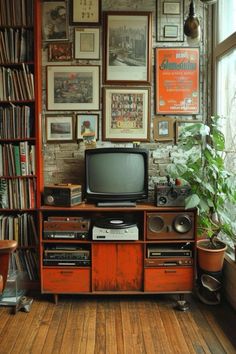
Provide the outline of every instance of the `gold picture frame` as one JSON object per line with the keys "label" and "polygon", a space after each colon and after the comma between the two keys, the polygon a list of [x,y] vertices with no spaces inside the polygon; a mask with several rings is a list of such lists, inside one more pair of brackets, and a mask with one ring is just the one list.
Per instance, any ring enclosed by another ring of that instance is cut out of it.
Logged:
{"label": "gold picture frame", "polygon": [[174,139],[174,125],[175,119],[170,117],[160,116],[158,116],[153,118],[153,137],[155,141],[173,141]]}

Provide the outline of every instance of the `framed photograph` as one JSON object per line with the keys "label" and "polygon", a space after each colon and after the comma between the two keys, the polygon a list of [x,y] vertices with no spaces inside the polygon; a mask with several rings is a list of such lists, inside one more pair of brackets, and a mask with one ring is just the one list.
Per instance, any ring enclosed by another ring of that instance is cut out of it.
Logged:
{"label": "framed photograph", "polygon": [[168,14],[175,15],[179,15],[180,13],[181,8],[180,3],[181,2],[175,1],[171,2],[164,2],[163,5],[163,14],[168,15]]}
{"label": "framed photograph", "polygon": [[68,39],[68,23],[67,10],[66,1],[46,1],[42,3],[42,36],[44,41],[63,41]]}
{"label": "framed photograph", "polygon": [[155,48],[155,67],[156,67],[154,80],[155,84],[155,90],[156,114],[173,115],[188,115],[199,114],[199,96],[200,92],[199,85],[199,48],[180,47],[176,48],[166,47],[161,48]]}
{"label": "framed photograph", "polygon": [[49,43],[48,46],[48,61],[52,62],[63,61],[71,61],[72,59],[72,43],[68,42],[62,43],[63,42],[59,42],[55,43]]}
{"label": "framed photograph", "polygon": [[74,39],[75,43],[74,46],[74,58],[77,59],[99,59],[100,57],[100,28],[75,28],[75,34]]}
{"label": "framed photograph", "polygon": [[153,117],[153,137],[155,141],[170,141],[174,140],[174,121],[176,121],[172,118],[163,116]]}
{"label": "framed photograph", "polygon": [[184,31],[183,33],[184,25],[184,0],[172,0],[174,1],[166,0],[156,0],[156,19],[157,17],[156,26],[156,40],[159,42],[184,42]]}
{"label": "framed photograph", "polygon": [[105,84],[112,84],[145,85],[150,84],[151,78],[151,51],[152,47],[151,43],[152,35],[152,12],[105,12],[104,15],[104,70],[104,80]]}
{"label": "framed photograph", "polygon": [[99,110],[100,97],[99,72],[99,66],[88,65],[84,66],[80,65],[76,66],[64,66],[47,66],[47,110]]}
{"label": "framed photograph", "polygon": [[179,140],[179,137],[181,133],[181,131],[184,127],[194,124],[202,122],[198,120],[194,120],[190,119],[188,120],[176,120],[175,123],[175,143],[177,144]]}
{"label": "framed photograph", "polygon": [[178,26],[172,25],[165,25],[164,28],[164,37],[167,38],[171,38],[169,39],[176,38],[178,37]]}
{"label": "framed photograph", "polygon": [[49,142],[59,142],[57,143],[66,142],[70,142],[74,141],[74,137],[73,135],[74,129],[74,125],[73,116],[71,115],[46,115],[45,117],[46,131],[46,141]]}
{"label": "framed photograph", "polygon": [[98,139],[98,125],[99,115],[97,114],[78,114],[76,117],[77,120],[76,139],[79,140],[87,139],[96,140]]}
{"label": "framed photograph", "polygon": [[84,25],[84,26],[88,25],[90,26],[95,25],[99,25],[101,21],[101,1],[103,0],[70,0],[69,3],[69,9],[70,15],[69,19],[70,25]]}
{"label": "framed photograph", "polygon": [[127,88],[104,88],[103,95],[103,140],[118,141],[149,141],[150,113],[150,87],[142,88],[131,88],[125,87]]}

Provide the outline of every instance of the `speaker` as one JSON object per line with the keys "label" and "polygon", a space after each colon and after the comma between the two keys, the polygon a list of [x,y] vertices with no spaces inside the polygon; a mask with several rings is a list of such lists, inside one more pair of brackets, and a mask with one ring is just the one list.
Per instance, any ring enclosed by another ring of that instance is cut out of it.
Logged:
{"label": "speaker", "polygon": [[147,240],[159,240],[188,239],[194,239],[194,212],[160,212],[158,213],[147,213]]}

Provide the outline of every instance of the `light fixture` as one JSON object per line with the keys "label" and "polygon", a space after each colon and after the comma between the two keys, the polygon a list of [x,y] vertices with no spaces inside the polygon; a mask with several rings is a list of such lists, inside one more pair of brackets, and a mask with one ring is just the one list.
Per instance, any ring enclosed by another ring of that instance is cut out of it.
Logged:
{"label": "light fixture", "polygon": [[198,45],[200,42],[201,36],[200,23],[195,13],[194,2],[194,0],[191,0],[189,10],[189,14],[184,24],[184,33],[187,37],[187,41],[189,45]]}
{"label": "light fixture", "polygon": [[202,2],[207,5],[209,5],[213,4],[217,2],[217,0],[199,0]]}

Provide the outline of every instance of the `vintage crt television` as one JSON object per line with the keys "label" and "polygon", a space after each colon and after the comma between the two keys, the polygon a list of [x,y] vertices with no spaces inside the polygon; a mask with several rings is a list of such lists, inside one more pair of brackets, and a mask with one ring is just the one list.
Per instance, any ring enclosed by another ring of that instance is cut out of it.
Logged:
{"label": "vintage crt television", "polygon": [[149,198],[148,197],[148,151],[140,148],[101,148],[85,150],[85,199],[89,202],[94,202],[101,206],[112,206],[135,205],[137,201]]}

